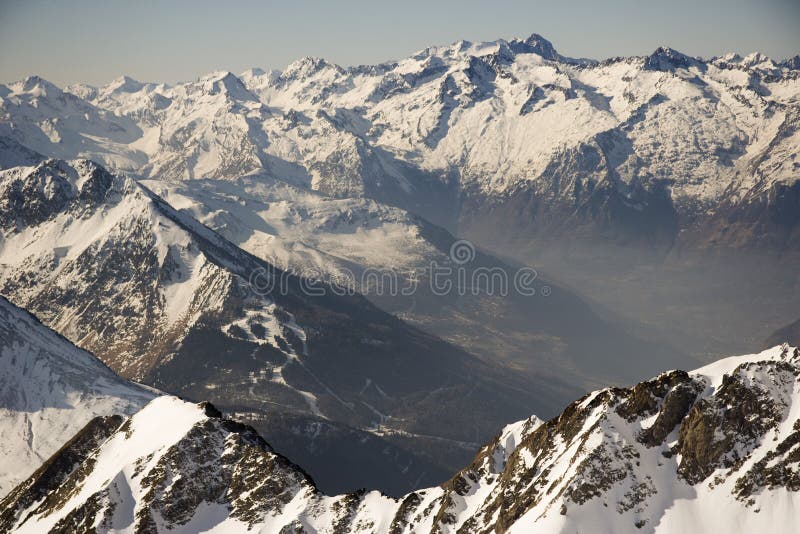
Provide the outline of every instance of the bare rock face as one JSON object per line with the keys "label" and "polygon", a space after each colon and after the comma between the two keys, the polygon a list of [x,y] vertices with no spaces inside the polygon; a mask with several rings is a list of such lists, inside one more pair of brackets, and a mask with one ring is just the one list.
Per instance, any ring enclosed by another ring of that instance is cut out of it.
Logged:
{"label": "bare rock face", "polygon": [[561,415],[544,423],[535,416],[508,426],[477,454],[472,463],[439,487],[418,490],[396,500],[371,490],[329,497],[319,492],[309,476],[270,448],[251,427],[222,418],[219,411],[208,403],[194,405],[169,396],[157,399],[119,426],[120,418],[96,418],[0,504],[0,527],[9,532],[86,531],[132,527],[138,532],[192,531],[213,527],[235,532],[258,530],[289,532],[543,532],[565,531],[678,533],[689,524],[701,529],[707,525],[787,533],[795,525],[793,508],[800,498],[797,446],[800,442],[800,421],[796,417],[800,393],[800,349],[779,346],[758,354],[728,358],[690,373],[674,370],[630,388],[611,388],[594,392],[570,404]]}

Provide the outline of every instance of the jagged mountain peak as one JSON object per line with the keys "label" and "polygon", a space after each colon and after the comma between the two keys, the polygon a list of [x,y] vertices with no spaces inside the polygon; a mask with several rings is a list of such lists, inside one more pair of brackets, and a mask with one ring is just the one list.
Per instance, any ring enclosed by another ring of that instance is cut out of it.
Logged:
{"label": "jagged mountain peak", "polygon": [[218,71],[201,77],[197,83],[202,87],[204,92],[211,95],[223,94],[237,101],[258,102],[258,98],[249,91],[242,80],[230,71]]}
{"label": "jagged mountain peak", "polygon": [[717,57],[711,59],[713,61],[715,60],[727,63],[737,63],[742,60],[741,55],[735,52],[729,52]]}
{"label": "jagged mountain peak", "polygon": [[645,58],[645,68],[652,70],[671,70],[677,68],[686,68],[696,65],[701,65],[702,61],[689,56],[670,47],[666,46],[661,46],[650,55]]}
{"label": "jagged mountain peak", "polygon": [[710,62],[724,67],[758,71],[764,73],[770,73],[779,74],[782,68],[792,68],[785,62],[777,62],[765,54],[757,51],[743,56],[737,53],[728,53],[718,57],[712,58]]}
{"label": "jagged mountain peak", "polygon": [[[468,61],[472,58],[477,58],[488,55],[505,52],[509,54],[513,54],[509,43],[502,39],[494,41],[481,41],[475,42],[462,39],[448,45],[438,46],[430,46],[416,52],[409,59],[428,64],[435,62],[444,63]],[[405,63],[401,59],[400,64]]]}
{"label": "jagged mountain peak", "polygon": [[[283,457],[276,454],[252,428],[220,417],[220,413],[208,403],[193,404],[167,395],[153,400],[120,426],[118,421],[94,420],[25,484],[17,488],[2,504],[22,504],[18,511],[7,507],[0,513],[2,531],[70,531],[84,524],[101,523],[116,529],[126,522],[140,530],[158,532],[179,527],[184,531],[203,531],[221,523],[238,530],[281,512],[293,498],[300,502],[318,497],[313,482],[297,467]],[[33,504],[42,492],[46,497],[35,510],[25,511],[25,504]],[[65,462],[67,457],[78,465],[74,470],[54,468]],[[120,509],[130,505],[130,518]],[[65,502],[53,498],[55,493],[64,496]]]}
{"label": "jagged mountain peak", "polygon": [[281,71],[274,69],[267,71],[260,68],[252,68],[243,72],[238,76],[250,91],[257,95],[266,90],[274,85],[276,81],[280,79]]}
{"label": "jagged mountain peak", "polygon": [[241,84],[241,80],[234,74],[230,71],[221,70],[213,72],[201,77],[199,81],[202,83],[212,83],[219,82],[225,84],[237,85]]}
{"label": "jagged mountain peak", "polygon": [[110,82],[102,88],[102,91],[107,92],[133,93],[139,91],[144,88],[147,84],[138,81],[126,75],[122,75]]}
{"label": "jagged mountain peak", "polygon": [[64,91],[72,94],[82,99],[89,101],[93,100],[97,97],[99,90],[98,88],[86,83],[76,83],[65,86]]}
{"label": "jagged mountain peak", "polygon": [[469,56],[482,56],[495,53],[504,54],[536,54],[547,60],[555,61],[566,60],[555,50],[552,43],[537,33],[533,33],[525,39],[515,38],[510,41],[502,39],[475,42],[463,39],[457,41],[445,46],[435,46],[427,47],[415,53],[410,57],[420,60],[435,56],[453,59],[456,58],[460,59]]}
{"label": "jagged mountain peak", "polygon": [[20,81],[8,84],[8,87],[14,92],[20,94],[24,93],[34,97],[57,97],[63,94],[62,90],[56,85],[37,75],[31,75]]}
{"label": "jagged mountain peak", "polygon": [[450,55],[455,56],[460,55],[466,53],[470,53],[474,51],[477,45],[482,45],[485,43],[475,43],[471,41],[465,39],[461,39],[454,42],[448,46],[444,48],[444,55]]}
{"label": "jagged mountain peak", "polygon": [[517,47],[529,53],[535,53],[546,59],[554,61],[561,59],[561,57],[556,50],[551,42],[537,33],[532,33],[530,36],[520,41],[515,40],[515,43],[520,43],[523,47]]}
{"label": "jagged mountain peak", "polygon": [[243,79],[245,78],[249,78],[266,75],[266,72],[264,69],[256,67],[252,67],[240,73],[239,77]]}
{"label": "jagged mountain peak", "polygon": [[742,58],[741,63],[740,63],[743,67],[764,72],[779,72],[780,66],[770,57],[760,52],[753,52]]}
{"label": "jagged mountain peak", "polygon": [[780,64],[786,68],[794,70],[800,70],[800,54],[785,60]]}
{"label": "jagged mountain peak", "polygon": [[763,53],[759,51],[755,51],[748,54],[742,59],[743,63],[749,66],[755,65],[767,61],[772,61],[770,57]]}
{"label": "jagged mountain peak", "polygon": [[287,81],[296,80],[301,80],[309,77],[321,71],[331,69],[337,72],[341,72],[344,70],[339,66],[330,62],[323,58],[314,56],[306,56],[293,62],[284,69],[281,74],[281,78]]}

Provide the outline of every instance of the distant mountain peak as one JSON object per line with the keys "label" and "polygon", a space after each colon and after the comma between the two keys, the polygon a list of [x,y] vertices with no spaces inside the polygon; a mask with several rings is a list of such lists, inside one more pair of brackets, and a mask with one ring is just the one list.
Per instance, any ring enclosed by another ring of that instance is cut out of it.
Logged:
{"label": "distant mountain peak", "polygon": [[253,67],[246,70],[240,74],[239,78],[245,78],[262,76],[267,73],[263,68]]}
{"label": "distant mountain peak", "polygon": [[104,87],[109,91],[112,91],[128,93],[136,92],[142,89],[146,85],[126,75],[123,75],[116,78]]}
{"label": "distant mountain peak", "polygon": [[676,68],[687,68],[693,65],[700,65],[701,63],[698,59],[687,55],[672,48],[667,46],[661,46],[654,51],[651,55],[646,57],[645,62],[645,69],[650,70],[670,70]]}
{"label": "distant mountain peak", "polygon": [[749,54],[740,60],[742,65],[749,68],[758,67],[764,69],[769,69],[776,68],[775,62],[767,55],[757,51]]}
{"label": "distant mountain peak", "polygon": [[258,100],[247,88],[242,80],[229,71],[218,71],[202,77],[199,82],[203,87],[204,91],[209,94],[218,94],[222,93],[226,94],[235,100],[257,102]]}
{"label": "distant mountain peak", "polygon": [[89,84],[85,83],[74,83],[76,84],[71,84],[65,87],[64,91],[85,100],[91,100],[97,97],[98,92],[97,88]]}
{"label": "distant mountain peak", "polygon": [[27,77],[21,81],[10,85],[18,87],[18,92],[22,92],[31,94],[35,96],[56,96],[62,93],[61,89],[54,84],[37,75],[33,75]]}
{"label": "distant mountain peak", "polygon": [[557,59],[559,55],[551,42],[539,34],[533,33],[523,42],[532,48],[538,54],[548,59]]}
{"label": "distant mountain peak", "polygon": [[[781,68],[792,69],[791,60],[781,62],[777,62],[767,55],[757,51],[749,54],[743,57],[740,54],[731,52],[712,59],[711,62],[719,66],[726,67],[734,67],[755,70],[768,73],[779,73]],[[797,63],[800,64],[800,58]]]}
{"label": "distant mountain peak", "polygon": [[800,70],[800,54],[799,54],[787,59],[780,64],[789,69],[796,70]]}
{"label": "distant mountain peak", "polygon": [[537,33],[533,33],[523,40],[517,39],[513,39],[509,44],[510,48],[516,53],[531,53],[536,54],[547,60],[556,61],[562,59],[551,42]]}
{"label": "distant mountain peak", "polygon": [[282,72],[281,77],[285,79],[302,79],[312,75],[326,68],[333,68],[337,70],[342,70],[338,66],[329,62],[323,58],[312,56],[306,56],[293,62]]}
{"label": "distant mountain peak", "polygon": [[694,59],[689,56],[671,47],[667,46],[660,46],[648,57],[660,58],[664,58],[676,60],[689,60]]}
{"label": "distant mountain peak", "polygon": [[42,84],[50,83],[37,75],[30,75],[22,80],[23,88],[27,90]]}

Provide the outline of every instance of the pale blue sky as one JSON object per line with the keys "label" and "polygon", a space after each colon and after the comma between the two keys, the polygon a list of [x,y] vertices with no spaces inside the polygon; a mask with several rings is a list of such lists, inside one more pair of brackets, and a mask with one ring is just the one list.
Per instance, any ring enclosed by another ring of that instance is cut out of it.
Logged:
{"label": "pale blue sky", "polygon": [[596,58],[649,53],[660,45],[668,45],[689,54],[707,57],[729,51],[744,53],[759,50],[779,60],[800,53],[800,0],[728,0],[690,1],[618,0],[526,1],[510,0],[476,1],[407,0],[402,2],[286,0],[282,2],[179,0],[167,1],[141,0],[0,0],[0,83],[38,74],[60,85],[80,81],[101,85],[124,73],[143,81],[173,81],[193,79],[213,70],[230,70],[237,73],[250,67],[281,68],[299,57],[313,54],[343,65],[373,63],[404,57],[428,45],[445,44],[461,39],[476,41],[527,36],[534,32],[544,35],[562,54]]}

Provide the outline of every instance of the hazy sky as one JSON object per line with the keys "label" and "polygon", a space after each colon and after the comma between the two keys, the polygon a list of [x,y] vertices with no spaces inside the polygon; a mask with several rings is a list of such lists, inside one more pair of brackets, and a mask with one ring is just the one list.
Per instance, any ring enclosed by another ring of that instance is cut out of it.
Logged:
{"label": "hazy sky", "polygon": [[393,2],[363,1],[255,1],[49,0],[0,0],[0,81],[9,82],[35,73],[60,85],[80,81],[101,85],[124,73],[142,81],[175,81],[192,79],[214,70],[228,70],[238,73],[250,67],[281,68],[299,57],[313,54],[343,65],[373,63],[404,57],[428,45],[445,44],[461,39],[476,41],[527,36],[534,32],[544,35],[562,54],[594,58],[651,53],[658,45],[669,45],[691,55],[710,56],[729,51],[744,53],[758,50],[778,59],[800,54],[800,0],[675,0],[621,0],[519,1],[515,0],[471,1],[410,0]]}

